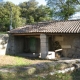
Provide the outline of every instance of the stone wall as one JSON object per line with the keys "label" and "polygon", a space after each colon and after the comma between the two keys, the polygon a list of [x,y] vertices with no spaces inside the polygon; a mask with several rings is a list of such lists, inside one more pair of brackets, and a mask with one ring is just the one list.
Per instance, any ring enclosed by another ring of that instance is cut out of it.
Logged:
{"label": "stone wall", "polygon": [[23,53],[24,47],[24,37],[20,36],[17,36],[9,35],[9,38],[7,48],[6,54],[16,54]]}
{"label": "stone wall", "polygon": [[58,41],[60,43],[62,50],[63,48],[62,53],[64,57],[76,58],[80,58],[80,36],[78,35],[63,35],[59,36],[55,36],[55,41]]}
{"label": "stone wall", "polygon": [[5,55],[6,53],[7,45],[9,36],[7,35],[9,34],[0,34],[0,55]]}
{"label": "stone wall", "polygon": [[15,48],[16,52],[14,53],[20,54],[18,53],[23,53],[24,51],[24,43],[25,45],[24,41],[24,37],[22,36],[16,36],[15,39]]}
{"label": "stone wall", "polygon": [[[7,48],[6,54],[14,55],[17,54],[32,53],[30,52],[28,52],[28,48],[31,47],[29,45],[29,41],[28,44],[26,44],[27,40],[26,38],[25,40],[25,36],[15,36],[10,34],[9,36]],[[40,52],[40,40],[39,38],[36,44],[35,43],[36,47],[36,51],[37,53]]]}
{"label": "stone wall", "polygon": [[6,54],[14,54],[15,52],[15,37],[13,35],[9,35],[8,44],[7,45]]}
{"label": "stone wall", "polygon": [[80,37],[76,37],[73,41],[72,47],[69,53],[72,53],[67,55],[70,57],[77,58],[80,58]]}

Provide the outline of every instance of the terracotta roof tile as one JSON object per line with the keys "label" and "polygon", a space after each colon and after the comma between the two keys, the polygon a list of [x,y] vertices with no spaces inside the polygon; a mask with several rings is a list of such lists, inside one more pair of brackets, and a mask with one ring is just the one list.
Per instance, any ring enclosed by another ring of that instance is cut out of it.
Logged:
{"label": "terracotta roof tile", "polygon": [[68,21],[60,21],[46,22],[40,23],[32,25],[25,25],[27,26],[17,28],[10,31],[10,33],[35,33],[36,31],[36,33],[40,32],[45,33],[80,33],[80,20],[70,20]]}

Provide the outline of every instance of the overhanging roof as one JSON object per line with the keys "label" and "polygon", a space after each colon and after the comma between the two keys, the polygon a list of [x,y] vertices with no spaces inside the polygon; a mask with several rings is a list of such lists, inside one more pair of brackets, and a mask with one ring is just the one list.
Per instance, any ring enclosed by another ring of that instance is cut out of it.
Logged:
{"label": "overhanging roof", "polygon": [[14,33],[18,34],[21,33],[19,34],[27,33],[25,34],[32,33],[30,34],[37,33],[57,33],[55,34],[60,33],[80,33],[80,20],[70,20],[68,21],[55,21],[47,22],[43,22],[36,24],[28,25],[14,29],[9,32],[10,33]]}

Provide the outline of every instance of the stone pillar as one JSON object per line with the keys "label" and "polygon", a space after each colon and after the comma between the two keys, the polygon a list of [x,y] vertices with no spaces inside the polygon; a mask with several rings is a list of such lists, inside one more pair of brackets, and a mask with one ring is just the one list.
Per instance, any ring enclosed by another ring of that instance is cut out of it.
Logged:
{"label": "stone pillar", "polygon": [[45,34],[41,34],[40,37],[40,45],[41,49],[40,47],[41,51],[41,58],[45,59],[48,53],[48,38]]}

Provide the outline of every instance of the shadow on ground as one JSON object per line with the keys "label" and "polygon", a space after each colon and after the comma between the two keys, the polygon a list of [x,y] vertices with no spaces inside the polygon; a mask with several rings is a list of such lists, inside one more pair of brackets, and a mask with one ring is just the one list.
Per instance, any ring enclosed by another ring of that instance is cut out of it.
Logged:
{"label": "shadow on ground", "polygon": [[38,77],[40,76],[36,77],[32,75],[27,75],[26,72],[22,72],[10,73],[0,73],[0,80],[80,80],[80,71],[75,71],[71,73],[70,72],[65,74],[63,74],[59,73],[61,74],[52,75],[54,76],[48,75],[47,76],[43,78],[44,77]]}
{"label": "shadow on ground", "polygon": [[[50,62],[44,62],[44,60],[41,60],[42,62],[40,62],[37,64],[38,63],[34,64],[35,63],[25,66],[27,65],[22,65],[18,66],[6,65],[9,67],[4,68],[5,64],[4,66],[0,68],[0,70],[2,69],[2,71],[1,70],[0,72],[0,80],[80,80],[80,71],[78,70],[71,72],[70,72],[63,74],[62,73],[58,74],[56,72],[56,74],[52,76],[48,74],[50,71],[54,71],[55,70],[54,67],[57,69],[60,69],[61,66],[61,68],[64,67],[62,68],[66,67],[66,65],[66,64],[64,65],[65,64],[59,65],[60,62],[54,61],[53,60]],[[31,59],[34,61],[36,59],[36,60],[40,60],[39,58],[30,58]],[[69,67],[70,66],[73,64],[67,64]],[[45,76],[47,72],[47,74],[49,75]],[[37,77],[34,75],[39,75]],[[28,57],[23,57],[26,58]],[[54,66],[57,65],[56,67]],[[14,56],[16,56],[15,54]]]}

